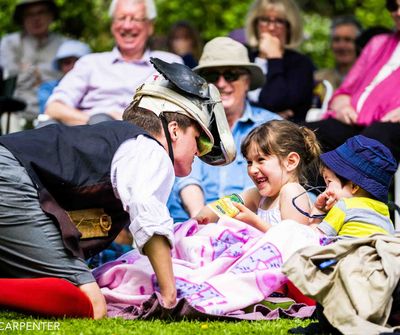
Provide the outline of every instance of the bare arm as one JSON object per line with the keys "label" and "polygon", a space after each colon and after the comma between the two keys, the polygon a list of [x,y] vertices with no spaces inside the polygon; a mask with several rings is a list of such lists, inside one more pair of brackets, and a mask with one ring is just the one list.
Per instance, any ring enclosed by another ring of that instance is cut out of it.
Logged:
{"label": "bare arm", "polygon": [[170,251],[170,246],[167,239],[163,236],[157,235],[153,235],[150,239],[144,246],[143,250],[149,259],[158,281],[160,287],[160,291],[165,307],[171,307],[175,306],[177,293],[176,291],[175,280],[173,273],[172,262]]}
{"label": "bare arm", "polygon": [[69,106],[59,101],[54,101],[50,102],[46,108],[45,113],[46,114],[53,119],[54,119],[68,125],[82,125],[87,123],[90,117],[78,109]]}
{"label": "bare arm", "polygon": [[293,204],[292,200],[297,196],[299,196],[296,200],[296,205],[304,211],[309,213],[311,209],[310,201],[308,196],[304,189],[300,184],[296,183],[288,183],[282,187],[280,194],[279,204],[281,215],[281,219],[284,220],[288,219],[297,221],[302,224],[309,224],[309,218],[301,213]]}
{"label": "bare arm", "polygon": [[263,232],[266,232],[271,226],[271,224],[267,222],[262,221],[260,217],[254,212],[245,206],[239,203],[234,203],[235,207],[237,207],[240,211],[235,217],[235,219],[237,219],[250,225],[259,230]]}
{"label": "bare arm", "polygon": [[212,211],[208,206],[204,206],[194,217],[198,222],[200,224],[207,224],[211,222],[217,222],[219,218],[217,214]]}
{"label": "bare arm", "polygon": [[191,218],[196,216],[205,205],[205,201],[203,191],[198,185],[192,184],[186,186],[180,191],[180,195],[183,205],[185,209],[188,213]]}
{"label": "bare arm", "polygon": [[[325,190],[323,193],[319,194],[311,210],[311,214],[313,215],[318,214],[326,214],[336,203],[339,199],[338,195],[334,192],[330,190]],[[312,224],[321,222],[323,220],[321,219],[317,219],[316,218],[309,220]]]}

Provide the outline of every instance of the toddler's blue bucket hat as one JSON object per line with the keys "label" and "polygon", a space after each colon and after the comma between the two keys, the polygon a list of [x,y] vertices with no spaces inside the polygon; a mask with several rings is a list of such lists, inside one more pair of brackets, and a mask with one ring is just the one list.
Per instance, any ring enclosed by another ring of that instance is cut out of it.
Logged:
{"label": "toddler's blue bucket hat", "polygon": [[388,192],[392,178],[397,169],[397,163],[389,149],[384,145],[376,140],[368,138],[362,135],[358,135],[349,139],[343,144],[335,149],[321,155],[321,159],[326,166],[336,174],[353,182],[371,194],[377,199],[385,203],[388,201]]}

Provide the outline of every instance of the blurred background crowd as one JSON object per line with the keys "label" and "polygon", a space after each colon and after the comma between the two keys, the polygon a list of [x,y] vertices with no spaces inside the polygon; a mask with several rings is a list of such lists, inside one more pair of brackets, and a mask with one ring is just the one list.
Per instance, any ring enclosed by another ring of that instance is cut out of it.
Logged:
{"label": "blurred background crowd", "polygon": [[[385,0],[339,0],[335,1],[323,0],[296,0],[302,12],[304,27],[304,40],[299,47],[301,51],[309,55],[318,68],[333,67],[334,59],[330,46],[330,28],[333,17],[344,15],[354,15],[365,29],[374,26],[383,26],[391,29],[393,24],[389,14],[385,9]],[[235,29],[240,28],[245,25],[245,16],[253,0],[221,0],[217,1],[207,0],[194,0],[190,1],[176,0],[164,1],[156,0],[158,16],[153,39],[158,45],[160,41],[165,43],[170,29],[175,23],[182,20],[189,21],[196,29],[204,43],[218,36],[225,36]],[[55,2],[59,9],[59,19],[51,25],[53,30],[73,38],[77,38],[88,43],[94,52],[108,50],[114,45],[110,34],[109,25],[108,9],[110,1],[106,0],[82,0],[78,1],[58,0]],[[14,8],[18,0],[11,0],[0,3],[0,36],[18,29],[13,19]]]}

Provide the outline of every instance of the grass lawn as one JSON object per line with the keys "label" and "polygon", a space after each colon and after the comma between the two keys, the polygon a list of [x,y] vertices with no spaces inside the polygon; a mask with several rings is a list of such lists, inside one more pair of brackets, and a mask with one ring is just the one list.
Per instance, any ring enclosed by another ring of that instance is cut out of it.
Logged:
{"label": "grass lawn", "polygon": [[190,335],[195,334],[212,335],[235,334],[239,335],[256,334],[270,335],[288,334],[288,330],[293,327],[300,326],[306,326],[311,320],[289,319],[282,319],[275,321],[211,322],[189,321],[172,322],[156,320],[152,321],[143,321],[125,320],[118,318],[112,318],[96,321],[92,320],[74,319],[49,319],[32,317],[12,312],[1,311],[0,314],[0,335],[28,334],[31,335],[96,335],[108,334],[113,335],[126,335],[130,334],[147,335]]}

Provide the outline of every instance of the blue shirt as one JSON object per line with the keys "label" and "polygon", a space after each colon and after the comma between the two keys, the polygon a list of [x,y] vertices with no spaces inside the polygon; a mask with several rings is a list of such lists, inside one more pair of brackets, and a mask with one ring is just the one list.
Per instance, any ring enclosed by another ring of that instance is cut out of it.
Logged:
{"label": "blue shirt", "polygon": [[45,111],[45,107],[48,99],[52,93],[54,89],[58,84],[61,80],[53,80],[44,82],[39,86],[38,90],[39,114],[43,114]]}
{"label": "blue shirt", "polygon": [[234,193],[239,193],[248,188],[254,186],[250,178],[247,173],[247,163],[240,151],[240,146],[242,141],[252,129],[268,121],[282,118],[276,114],[259,107],[252,106],[247,102],[242,117],[236,122],[231,130],[233,135],[237,152],[236,159],[231,164],[224,166],[214,166],[208,165],[196,157],[192,167],[192,171],[189,176],[176,179],[170,196],[167,205],[174,222],[181,222],[189,219],[189,215],[183,208],[181,199],[179,195],[180,191],[186,186],[194,184],[200,186],[204,193],[206,203],[212,202],[226,195]]}

